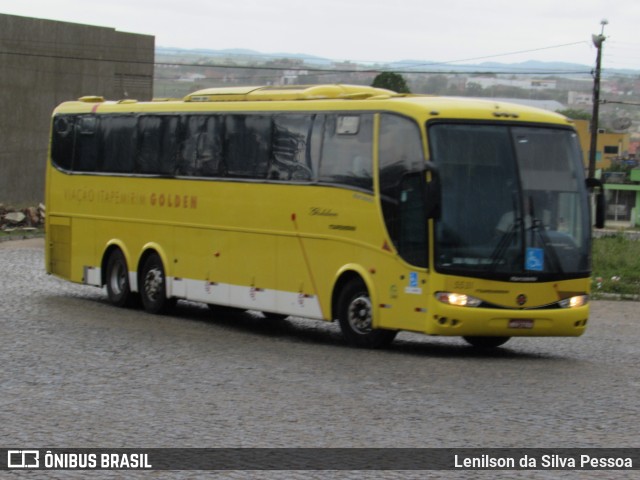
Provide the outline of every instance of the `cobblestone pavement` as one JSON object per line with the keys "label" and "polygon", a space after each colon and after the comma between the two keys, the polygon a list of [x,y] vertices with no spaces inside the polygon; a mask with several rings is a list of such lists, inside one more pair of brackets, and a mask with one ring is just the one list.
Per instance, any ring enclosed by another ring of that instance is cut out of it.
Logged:
{"label": "cobblestone pavement", "polygon": [[[139,310],[118,309],[108,304],[103,290],[62,281],[43,273],[43,239],[0,243],[0,320],[2,336],[0,387],[0,444],[13,448],[80,447],[108,448],[209,447],[640,447],[640,345],[640,303],[594,301],[589,329],[582,338],[515,339],[492,353],[478,353],[459,340],[402,333],[388,351],[370,351],[346,347],[335,325],[299,319],[270,324],[256,314],[215,315],[202,305],[180,303],[172,316],[153,316]],[[267,478],[468,478],[462,472],[150,472],[124,475],[119,472],[22,472],[26,478]],[[609,472],[510,472],[505,478],[595,478],[628,478],[628,474]],[[474,472],[474,478],[495,478],[498,472]]]}

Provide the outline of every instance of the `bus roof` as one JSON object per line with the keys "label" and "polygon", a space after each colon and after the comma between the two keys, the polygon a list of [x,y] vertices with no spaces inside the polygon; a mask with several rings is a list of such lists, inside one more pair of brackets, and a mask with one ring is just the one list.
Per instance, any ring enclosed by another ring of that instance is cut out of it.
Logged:
{"label": "bus roof", "polygon": [[[392,110],[432,118],[447,118],[538,122],[573,125],[571,120],[557,113],[536,108],[497,100],[462,97],[442,97],[420,94],[399,94],[390,90],[367,86],[340,84],[319,85],[249,86],[218,87],[200,90],[192,93],[183,98],[158,98],[149,103],[128,99],[112,102],[98,96],[85,96],[74,102],[66,102],[58,107],[54,113],[111,112],[221,111],[225,110],[242,111],[247,108],[268,111],[272,109],[297,110],[307,110],[306,102],[315,103],[313,109],[347,108],[352,109]],[[315,102],[324,101],[322,106]],[[350,107],[341,102],[349,102]]]}
{"label": "bus roof", "polygon": [[203,89],[190,94],[184,98],[184,102],[213,101],[263,101],[286,100],[350,99],[368,99],[374,97],[388,98],[392,96],[400,95],[390,90],[365,86],[337,84],[327,85],[254,86],[227,87]]}

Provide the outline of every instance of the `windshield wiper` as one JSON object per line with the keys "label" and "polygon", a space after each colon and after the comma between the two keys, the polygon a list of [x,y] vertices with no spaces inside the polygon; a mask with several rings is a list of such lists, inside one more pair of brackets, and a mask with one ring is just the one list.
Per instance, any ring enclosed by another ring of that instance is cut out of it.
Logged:
{"label": "windshield wiper", "polygon": [[491,261],[489,264],[490,270],[495,270],[504,256],[517,231],[521,229],[523,222],[522,217],[517,217],[510,226],[508,230],[502,234],[499,241],[491,255]]}
{"label": "windshield wiper", "polygon": [[[495,270],[504,256],[517,231],[522,230],[523,224],[523,220],[522,216],[515,216],[518,211],[518,196],[516,192],[512,192],[512,211],[511,216],[514,217],[507,230],[503,232],[496,246],[491,255],[490,262],[488,266],[491,270]],[[505,215],[509,215],[509,211]]]}

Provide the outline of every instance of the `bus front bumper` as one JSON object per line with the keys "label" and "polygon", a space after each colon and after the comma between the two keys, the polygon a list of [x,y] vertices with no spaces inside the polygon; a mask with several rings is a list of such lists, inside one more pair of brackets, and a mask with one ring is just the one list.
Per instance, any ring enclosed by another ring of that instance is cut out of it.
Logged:
{"label": "bus front bumper", "polygon": [[509,337],[524,336],[579,336],[583,334],[587,325],[589,314],[589,304],[575,308],[537,309],[527,310],[474,308],[439,305],[431,313],[427,322],[425,333],[432,335],[453,336],[505,336]]}

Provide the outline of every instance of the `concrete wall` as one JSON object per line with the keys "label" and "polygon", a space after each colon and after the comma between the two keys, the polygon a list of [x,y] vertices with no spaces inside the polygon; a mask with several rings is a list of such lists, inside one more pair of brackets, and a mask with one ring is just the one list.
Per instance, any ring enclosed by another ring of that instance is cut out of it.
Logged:
{"label": "concrete wall", "polygon": [[152,98],[155,38],[151,36],[119,32],[114,29],[0,14],[0,129],[0,203],[22,206],[41,202],[44,197],[44,176],[48,145],[51,112],[59,103],[86,95],[100,95],[110,99],[133,98],[146,101]]}

